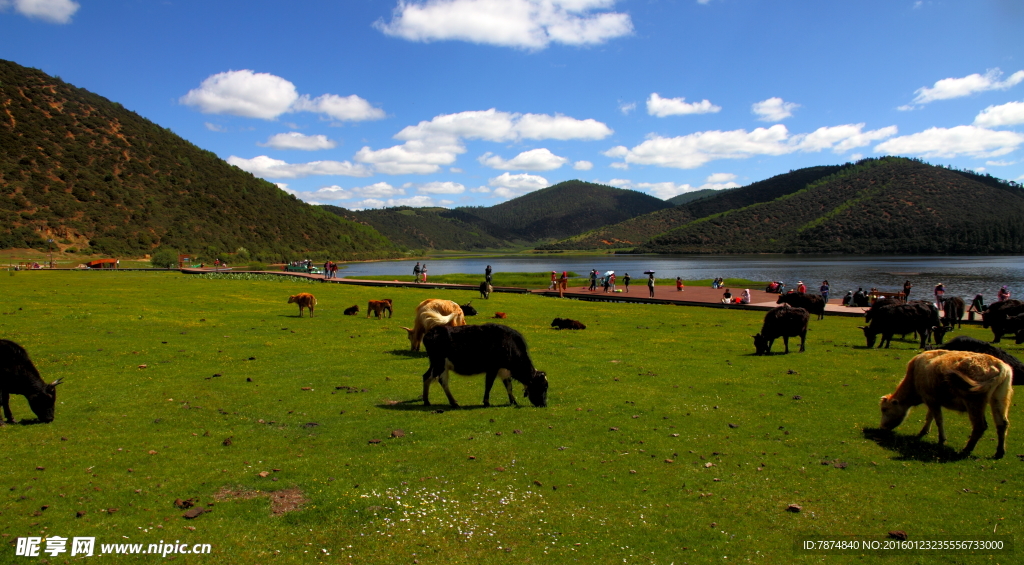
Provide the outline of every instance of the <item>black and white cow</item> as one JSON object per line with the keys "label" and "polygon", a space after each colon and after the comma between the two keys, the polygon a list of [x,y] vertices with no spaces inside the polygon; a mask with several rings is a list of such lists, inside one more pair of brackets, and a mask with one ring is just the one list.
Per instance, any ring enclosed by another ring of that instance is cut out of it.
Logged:
{"label": "black and white cow", "polygon": [[524,384],[524,395],[537,407],[546,407],[548,383],[545,373],[535,369],[528,354],[526,342],[520,333],[507,326],[489,323],[480,325],[450,326],[434,327],[426,333],[423,342],[429,356],[430,366],[423,376],[423,395],[424,405],[429,405],[429,387],[435,381],[439,381],[452,407],[459,407],[450,391],[448,383],[450,371],[463,375],[486,374],[483,406],[490,406],[489,395],[496,378],[500,375],[507,391],[510,405],[517,405],[512,389],[512,378]]}
{"label": "black and white cow", "polygon": [[62,380],[58,379],[48,385],[42,378],[23,347],[12,341],[0,339],[0,402],[7,423],[15,423],[9,404],[9,398],[12,393],[25,396],[32,410],[41,422],[52,422],[54,418],[56,395],[56,387]]}

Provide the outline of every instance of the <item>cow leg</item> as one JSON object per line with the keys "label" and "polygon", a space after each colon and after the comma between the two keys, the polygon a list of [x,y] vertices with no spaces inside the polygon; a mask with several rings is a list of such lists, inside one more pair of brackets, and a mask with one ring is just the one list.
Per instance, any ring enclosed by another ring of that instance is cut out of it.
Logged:
{"label": "cow leg", "polygon": [[[972,426],[972,432],[967,444],[961,452],[961,456],[969,455],[973,450],[980,439],[983,435],[987,428],[987,424],[984,412],[984,406],[980,404],[975,404],[968,407],[968,413]],[[997,446],[997,454],[999,448]]]}
{"label": "cow leg", "polygon": [[312,305],[311,304],[308,308],[310,313],[310,317],[312,318],[314,314],[314,306]]}
{"label": "cow leg", "polygon": [[[931,329],[926,329],[921,332],[921,340],[919,348],[923,349],[926,347],[929,337],[931,334]],[[938,344],[938,340],[936,340],[937,346]]]}
{"label": "cow leg", "polygon": [[786,355],[787,354],[789,353],[788,346],[788,337],[790,336],[782,336],[784,341],[785,351]]}
{"label": "cow leg", "polygon": [[431,384],[435,379],[433,375],[432,366],[423,374],[423,393],[422,395],[425,407],[430,405],[429,396],[429,389]]}
{"label": "cow leg", "polygon": [[944,445],[946,441],[946,437],[944,427],[944,422],[941,405],[938,405],[933,408],[929,407],[929,414],[932,415],[936,425],[938,436],[938,445]]}
{"label": "cow leg", "polygon": [[490,407],[489,397],[492,387],[499,371],[493,370],[486,373],[485,380],[485,388],[483,402],[484,407]]}
{"label": "cow leg", "polygon": [[933,412],[931,408],[928,409],[924,425],[918,434],[918,438],[924,437],[930,430],[933,419]]}
{"label": "cow leg", "polygon": [[806,332],[802,332],[799,336],[801,340],[800,344],[800,348],[799,351],[801,352],[805,352],[805,344]]}
{"label": "cow leg", "polygon": [[449,378],[451,373],[450,369],[453,368],[446,362],[444,371],[440,374],[439,381],[448,399],[451,406],[455,408],[459,408],[459,405],[451,393],[449,387]]}
{"label": "cow leg", "polygon": [[1010,404],[1009,398],[996,399],[994,398],[991,404],[991,409],[997,432],[997,449],[994,458],[999,459],[1003,457],[1005,453],[1005,438],[1008,426],[1008,421],[1007,416]]}
{"label": "cow leg", "polygon": [[515,398],[512,387],[512,382],[513,380],[511,374],[508,370],[503,369],[499,371],[499,373],[507,392],[510,406],[518,406],[518,403]]}
{"label": "cow leg", "polygon": [[[2,404],[3,412],[4,417],[7,423],[15,424],[15,420],[13,419],[13,415],[9,407],[9,393],[6,391],[2,391],[0,394],[0,404]],[[0,425],[2,425],[1,421]]]}

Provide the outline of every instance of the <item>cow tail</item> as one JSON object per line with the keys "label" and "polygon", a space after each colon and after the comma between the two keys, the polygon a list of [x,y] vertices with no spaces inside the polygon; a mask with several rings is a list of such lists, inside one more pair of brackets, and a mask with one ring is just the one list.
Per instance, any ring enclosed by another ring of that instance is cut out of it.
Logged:
{"label": "cow tail", "polygon": [[985,389],[996,383],[991,380],[981,383],[977,382],[958,370],[954,369],[945,374],[945,379],[951,388],[974,393],[980,393],[987,392]]}

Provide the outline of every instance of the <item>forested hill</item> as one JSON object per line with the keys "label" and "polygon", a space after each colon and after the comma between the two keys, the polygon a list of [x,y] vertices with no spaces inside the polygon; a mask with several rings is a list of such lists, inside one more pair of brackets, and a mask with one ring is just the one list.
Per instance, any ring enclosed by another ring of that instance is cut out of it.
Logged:
{"label": "forested hill", "polygon": [[658,235],[700,218],[734,209],[774,200],[780,197],[799,191],[811,183],[844,170],[853,166],[843,165],[810,167],[789,172],[743,187],[719,191],[704,191],[705,197],[688,201],[674,207],[635,217],[620,223],[601,227],[540,248],[545,249],[570,249],[574,250],[620,248],[631,247],[642,244]]}
{"label": "forested hill", "polygon": [[341,259],[395,257],[398,249],[371,227],[352,222],[300,201],[273,185],[229,164],[116,103],[35,70],[0,59],[0,247],[46,247],[46,238],[52,237],[62,249],[74,248],[109,254],[143,255],[162,245],[189,253],[231,253],[241,247],[263,260],[326,256]]}
{"label": "forested hill", "polygon": [[867,160],[810,184],[804,189],[773,200],[698,219],[663,234],[635,249],[639,252],[678,253],[758,253],[762,252],[821,253],[935,254],[1024,253],[1024,191],[1016,184],[968,172],[951,170],[906,158],[886,157]]}
{"label": "forested hill", "polygon": [[542,189],[491,207],[456,208],[457,211],[477,217],[513,234],[520,240],[529,242],[548,239],[559,239],[658,210],[673,207],[669,203],[640,192],[575,180],[571,180]]}
{"label": "forested hill", "polygon": [[342,217],[370,225],[403,250],[461,250],[494,249],[512,246],[510,241],[490,234],[487,230],[495,231],[495,226],[476,226],[461,219],[459,214],[445,208],[418,208],[402,207],[353,211],[330,205],[323,205],[323,208]]}

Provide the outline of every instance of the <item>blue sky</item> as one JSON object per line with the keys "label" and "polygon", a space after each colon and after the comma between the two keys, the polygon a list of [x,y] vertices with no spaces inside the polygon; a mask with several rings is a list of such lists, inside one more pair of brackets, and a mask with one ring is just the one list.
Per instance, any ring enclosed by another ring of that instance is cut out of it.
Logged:
{"label": "blue sky", "polygon": [[1018,1],[861,0],[857,2],[710,0],[317,0],[300,1],[0,0],[0,58],[37,68],[109,98],[309,202],[360,208],[401,205],[488,206],[564,180],[579,179],[633,189],[664,198],[695,189],[740,186],[794,169],[890,154],[918,157],[932,163],[983,171],[1004,179],[1024,181],[1024,5]]}

